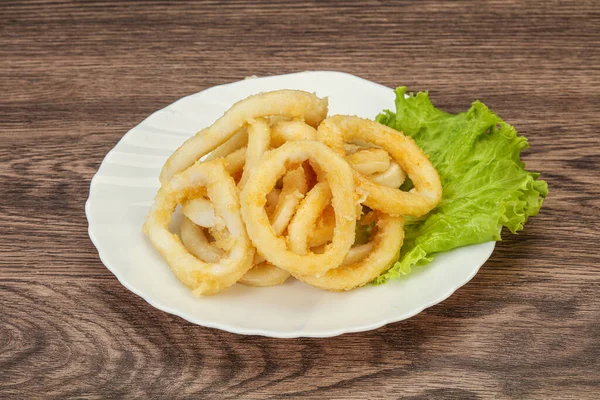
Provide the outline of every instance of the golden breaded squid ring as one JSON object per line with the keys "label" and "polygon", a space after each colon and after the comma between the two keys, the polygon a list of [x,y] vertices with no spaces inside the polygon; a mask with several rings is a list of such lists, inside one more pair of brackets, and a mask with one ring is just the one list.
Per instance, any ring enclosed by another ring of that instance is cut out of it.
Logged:
{"label": "golden breaded squid ring", "polygon": [[406,174],[402,170],[397,163],[391,161],[390,167],[386,171],[379,173],[370,175],[369,178],[372,182],[385,186],[395,188],[399,188],[404,182],[406,178]]}
{"label": "golden breaded squid ring", "polygon": [[[354,240],[356,214],[353,177],[351,167],[338,155],[322,143],[310,141],[287,142],[277,149],[266,152],[260,163],[250,176],[248,181],[241,193],[242,216],[247,228],[248,234],[257,250],[268,262],[292,273],[311,275],[319,275],[339,265],[351,247]],[[323,254],[314,254],[300,255],[288,250],[285,239],[275,235],[265,210],[266,194],[270,192],[278,180],[286,171],[289,165],[299,164],[308,159],[312,165],[318,165],[325,175],[332,194],[332,204],[335,210],[336,222],[332,243],[327,245]]]}
{"label": "golden breaded squid ring", "polygon": [[227,171],[232,176],[240,172],[242,172],[246,161],[247,146],[245,146],[231,153],[224,157]]}
{"label": "golden breaded squid ring", "polygon": [[308,244],[310,248],[317,247],[325,244],[331,241],[333,236],[333,232],[335,227],[335,215],[332,207],[329,204],[323,211],[321,215],[317,219],[313,231],[311,232],[308,240]]}
{"label": "golden breaded squid ring", "polygon": [[225,226],[214,225],[216,226],[207,229],[214,240],[213,245],[222,250],[228,252],[234,247],[236,243],[236,239],[230,235],[228,231]]}
{"label": "golden breaded squid ring", "polygon": [[[181,229],[181,240],[189,252],[196,257],[206,262],[216,263],[224,256],[225,252],[214,244],[209,242],[202,227],[197,225],[185,215],[182,222]],[[284,282],[291,276],[288,272],[275,267],[263,261],[256,263],[257,254],[254,255],[255,265],[237,282],[243,284],[262,287],[278,285]],[[188,215],[194,219],[193,211],[188,209]]]}
{"label": "golden breaded squid ring", "polygon": [[[290,277],[289,273],[265,262],[264,258],[256,254],[254,258],[254,266],[240,279],[239,283],[254,286],[259,286],[264,287],[277,285],[282,283]],[[183,224],[182,226],[182,239],[187,248],[196,256],[206,261],[211,261],[204,257],[211,257],[215,254],[221,254],[224,252],[214,244],[208,243],[209,248],[199,247],[208,242],[200,226],[193,230],[188,228],[186,231],[187,236],[183,237]],[[285,229],[299,202],[300,201],[291,199],[280,205],[282,211],[277,219],[278,230],[276,232],[277,236],[281,235]],[[267,214],[272,216],[278,203],[281,189],[273,189],[267,196]],[[296,181],[290,179],[287,185],[289,193],[295,189],[291,185],[296,185]],[[200,199],[195,199],[188,202],[191,203]],[[289,213],[289,218],[284,215]],[[185,208],[182,209],[185,215]],[[212,211],[214,215],[214,208]],[[330,240],[332,232],[329,237]],[[195,250],[197,254],[192,251]]]}
{"label": "golden breaded squid ring", "polygon": [[378,147],[372,144],[359,139],[351,142],[346,142],[344,143],[344,147],[346,154],[352,154],[362,150],[374,148],[378,148]]}
{"label": "golden breaded squid ring", "polygon": [[316,140],[317,133],[316,129],[302,121],[296,120],[287,121],[281,120],[282,121],[277,121],[272,125],[271,140],[273,147],[278,147],[287,142],[301,140]]}
{"label": "golden breaded squid ring", "polygon": [[[288,227],[288,234],[287,239],[289,249],[298,254],[307,254],[311,245],[310,237],[313,233],[318,219],[331,199],[331,193],[328,188],[326,182],[320,182],[311,189],[302,203]],[[369,243],[352,247],[341,264],[341,266],[358,262],[364,258],[372,251],[373,243]],[[323,248],[314,249],[314,253],[322,253]]]}
{"label": "golden breaded squid ring", "polygon": [[228,140],[207,155],[204,161],[210,161],[219,158],[223,158],[239,149],[246,146],[248,142],[248,129],[245,127],[238,131]]}
{"label": "golden breaded squid ring", "polygon": [[210,200],[202,197],[199,197],[182,202],[182,213],[195,224],[202,227],[209,228],[214,227],[216,223],[215,211]]}
{"label": "golden breaded squid ring", "polygon": [[[204,212],[204,210],[192,207],[182,209],[184,216],[181,227],[181,240],[189,252],[196,257],[206,262],[216,263],[224,256],[225,252],[214,243],[209,242],[202,227],[195,224],[190,218],[201,219],[195,212]],[[264,261],[264,259],[255,253],[253,267],[237,282],[248,285],[265,287],[277,285],[282,283],[290,277],[289,273],[274,266]],[[192,199],[189,203],[199,200],[209,201],[204,199]]]}
{"label": "golden breaded squid ring", "polygon": [[273,213],[270,217],[271,224],[276,236],[281,236],[287,227],[290,221],[294,215],[298,206],[306,193],[308,189],[304,167],[300,166],[288,172],[283,176],[283,185],[279,195],[277,204]]}
{"label": "golden breaded squid ring", "polygon": [[[243,170],[246,163],[247,150],[248,146],[248,132],[245,128],[242,132],[246,134],[245,139],[240,139],[234,143],[230,144],[235,139],[237,140],[238,134],[221,146],[207,156],[207,160],[222,157],[226,159],[228,172],[233,175]],[[274,147],[278,147],[286,141],[303,140],[310,137],[312,141],[316,136],[316,129],[301,121],[294,120],[292,121],[278,121],[272,126],[270,144]],[[218,154],[218,157],[213,157],[213,154]],[[226,144],[230,146],[225,148]]]}
{"label": "golden breaded squid ring", "polygon": [[280,115],[291,118],[303,120],[310,125],[317,126],[325,117],[327,113],[327,99],[321,99],[313,94],[296,90],[281,90],[254,95],[236,103],[209,127],[202,130],[184,142],[168,159],[162,169],[160,176],[160,182],[164,184],[175,174],[189,167],[205,155],[224,143],[228,140],[247,124],[250,120],[273,115]]}
{"label": "golden breaded squid ring", "polygon": [[[223,254],[223,251],[229,251],[235,244],[235,239],[228,233],[225,221],[221,217],[217,217],[210,200],[199,196],[198,198],[190,199],[182,203],[182,208],[181,210],[185,217],[184,221],[182,222],[181,233],[182,240],[190,252],[194,255],[198,257],[190,246],[194,247],[196,253],[211,257],[208,253],[207,244],[214,249],[214,254]],[[203,229],[192,229],[185,223],[185,219],[189,219],[193,224],[203,228],[208,228],[215,242],[209,243]],[[203,261],[211,261],[205,257],[200,256]],[[184,227],[186,236],[187,240],[184,237]]]}
{"label": "golden breaded squid ring", "polygon": [[290,250],[299,255],[306,255],[309,251],[309,238],[315,227],[317,219],[321,214],[332,198],[332,194],[330,190],[327,182],[318,182],[308,193],[293,217],[288,227],[287,243]]}
{"label": "golden breaded squid ring", "polygon": [[[270,142],[270,127],[264,119],[250,121],[248,130],[243,129],[208,155],[207,160],[224,156],[228,162],[228,172],[234,174],[243,168],[243,173],[237,186],[242,188],[251,170],[259,161],[263,153],[268,150]],[[263,260],[257,263],[241,278],[240,283],[256,286],[270,286],[283,283],[291,274],[268,263]],[[187,222],[182,228],[182,240],[193,254],[205,261],[207,256],[211,262],[215,260],[216,255],[223,254],[222,249],[208,242],[201,228],[189,226]],[[201,226],[214,227],[214,211],[209,201],[202,199],[194,199],[189,202],[196,207],[190,218],[200,218],[196,223]],[[316,136],[316,130],[308,125],[301,121],[281,121],[278,127],[286,138],[291,139],[296,132],[309,131],[313,140]],[[293,198],[281,205],[276,223],[279,236],[286,227],[300,200]],[[221,239],[217,241],[222,245],[226,243],[219,231],[212,231]],[[284,180],[284,185],[288,191],[293,190],[289,185],[289,180]],[[210,219],[210,210],[213,214],[213,220]],[[276,196],[280,192],[276,190]],[[207,207],[203,202],[208,203]],[[209,226],[208,222],[212,222]]]}
{"label": "golden breaded squid ring", "polygon": [[[251,268],[254,252],[240,214],[238,190],[233,179],[227,172],[222,159],[195,164],[172,178],[159,189],[152,208],[144,224],[144,231],[180,281],[192,289],[194,295],[205,295],[214,294],[234,284]],[[206,188],[207,197],[212,201],[216,216],[224,220],[230,235],[236,241],[231,250],[218,263],[207,263],[195,257],[185,248],[180,239],[168,230],[176,205],[196,196],[201,188]]]}
{"label": "golden breaded squid ring", "polygon": [[374,183],[367,177],[355,171],[354,178],[358,188],[365,192],[367,196],[364,204],[371,208],[392,215],[402,215],[421,216],[433,209],[441,201],[442,189],[441,182],[437,172],[430,162],[428,158],[410,137],[405,136],[401,133],[376,122],[356,117],[336,115],[328,118],[322,122],[318,128],[318,135],[320,140],[339,154],[344,154],[344,142],[360,139],[370,142],[386,150],[392,158],[408,176],[412,181],[415,187],[409,193]]}
{"label": "golden breaded squid ring", "polygon": [[[349,290],[367,284],[389,269],[398,258],[404,237],[404,218],[396,217],[385,214],[379,213],[377,225],[378,231],[372,242],[365,245],[353,247],[347,255],[348,262],[363,258],[361,261],[351,263],[329,270],[321,277],[293,274],[297,279],[316,287],[333,291]],[[364,258],[364,253],[372,246],[372,251]]]}
{"label": "golden breaded squid ring", "polygon": [[[278,121],[273,127],[271,131],[271,137],[270,144],[274,147],[279,147],[284,141],[303,140],[307,137],[314,139],[316,136],[316,130],[312,127],[301,121],[293,120],[295,121]],[[229,153],[225,153],[226,150],[221,150],[218,154],[226,159],[227,170],[232,176],[244,170],[247,163],[248,139],[247,129],[242,132],[246,133],[246,138],[244,143],[236,143],[241,146],[235,150],[233,145],[229,146],[227,150],[233,150]],[[216,152],[229,143],[229,141],[208,155],[207,160],[211,158]],[[273,134],[277,135],[279,142],[274,142]],[[262,141],[256,140],[264,146],[265,141],[263,136]],[[254,154],[260,152],[260,148],[253,150]],[[230,141],[236,138],[237,134]],[[258,142],[255,146],[259,146]]]}
{"label": "golden breaded squid ring", "polygon": [[[372,252],[374,247],[374,242],[370,242],[360,245],[356,245],[351,248],[340,266],[343,266],[360,262],[361,261],[368,256],[368,254]],[[320,254],[324,251],[324,246],[320,246],[313,249],[312,248],[313,252]]]}
{"label": "golden breaded squid ring", "polygon": [[[282,235],[286,229],[307,189],[306,177],[302,165],[293,170],[287,172],[283,179],[283,186],[277,197],[277,203],[272,214],[267,211],[267,215],[269,215],[274,234],[278,237]],[[263,257],[257,254],[254,260],[254,267],[241,279],[240,283],[255,286],[271,286],[279,284],[285,281],[290,276],[289,272],[281,269],[265,261]],[[267,194],[267,200],[266,207],[269,208]],[[278,189],[272,189],[271,193]]]}
{"label": "golden breaded squid ring", "polygon": [[206,262],[213,263],[217,263],[225,254],[223,250],[218,248],[210,243],[207,238],[202,227],[197,225],[187,217],[184,217],[181,226],[181,231],[180,233],[181,239],[187,250],[194,256]]}
{"label": "golden breaded squid ring", "polygon": [[374,242],[370,242],[360,245],[353,246],[348,253],[340,266],[344,266],[357,263],[361,261],[367,257],[373,250],[374,246]]}
{"label": "golden breaded squid ring", "polygon": [[354,169],[364,175],[369,175],[386,171],[390,166],[391,160],[389,154],[383,149],[372,148],[370,149],[366,149],[360,150],[346,156],[345,159]]}
{"label": "golden breaded squid ring", "polygon": [[[181,211],[184,215],[184,219],[181,226],[181,237],[182,241],[190,253],[204,261],[215,262],[223,256],[224,252],[231,250],[237,241],[230,235],[225,222],[223,218],[215,216],[215,211],[209,199],[199,197],[183,202]],[[215,241],[209,242],[206,236],[203,228],[208,228]]]}
{"label": "golden breaded squid ring", "polygon": [[252,170],[259,162],[263,154],[268,150],[270,145],[271,135],[269,124],[263,119],[259,119],[250,122],[248,129],[248,143],[245,156],[245,162],[242,175],[238,185],[241,190],[246,182]]}
{"label": "golden breaded squid ring", "polygon": [[262,262],[255,265],[243,276],[239,282],[245,285],[261,287],[266,287],[278,285],[283,283],[290,277],[290,273],[282,269],[278,268],[267,262]]}
{"label": "golden breaded squid ring", "polygon": [[278,203],[279,203],[279,198],[281,193],[281,189],[274,188],[268,195],[267,193],[266,200],[266,210],[268,215],[270,216],[274,213]]}

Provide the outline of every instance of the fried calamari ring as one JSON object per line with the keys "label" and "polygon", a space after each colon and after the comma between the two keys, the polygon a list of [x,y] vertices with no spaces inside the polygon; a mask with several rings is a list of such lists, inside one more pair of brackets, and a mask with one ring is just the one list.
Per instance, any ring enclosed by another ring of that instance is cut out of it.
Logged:
{"label": "fried calamari ring", "polygon": [[388,153],[382,149],[372,148],[357,151],[345,157],[346,161],[353,167],[353,169],[365,175],[369,175],[383,172],[390,168],[391,159]]}
{"label": "fried calamari ring", "polygon": [[[301,166],[285,174],[283,181],[283,186],[277,197],[277,203],[272,214],[267,211],[270,218],[274,234],[278,237],[284,233],[300,202],[307,190],[307,186],[306,179],[303,167]],[[289,272],[281,269],[265,261],[261,254],[256,254],[254,260],[254,267],[241,279],[241,283],[254,286],[271,286],[279,284],[285,281],[290,276]],[[267,200],[266,207],[269,208],[268,195]],[[270,193],[278,190],[273,189]]]}
{"label": "fried calamari ring", "polygon": [[[232,249],[236,242],[235,238],[230,235],[224,219],[215,215],[215,211],[210,201],[205,198],[199,197],[183,202],[181,211],[185,217],[181,227],[181,239],[188,250],[195,256],[205,261],[214,262],[215,255],[222,255],[226,252]],[[203,228],[207,228],[213,238],[212,242],[208,241]],[[187,222],[188,220],[194,227],[190,226]]]}
{"label": "fried calamari ring", "polygon": [[281,190],[279,189],[274,188],[268,195],[267,193],[266,200],[266,211],[269,216],[273,215],[279,201],[279,197],[281,193]]}
{"label": "fried calamari ring", "polygon": [[[287,142],[277,149],[266,152],[260,163],[250,176],[248,181],[241,193],[242,216],[249,235],[258,252],[269,262],[291,273],[311,275],[320,275],[327,271],[340,265],[353,243],[356,217],[354,186],[351,167],[337,154],[322,143],[310,141]],[[300,255],[288,250],[285,238],[276,236],[264,208],[266,194],[270,192],[278,180],[286,171],[289,165],[297,165],[308,159],[312,165],[318,165],[326,177],[332,196],[331,202],[335,210],[336,222],[332,243],[327,245],[323,254],[314,254]]]}
{"label": "fried calamari ring", "polygon": [[183,218],[180,235],[183,243],[189,252],[194,256],[206,262],[212,263],[216,263],[225,255],[224,251],[211,244],[206,237],[204,230],[201,226],[196,225],[193,221],[186,217]]}
{"label": "fried calamari ring", "polygon": [[[305,178],[298,172],[291,171],[287,174],[291,174],[286,180],[284,178],[286,190],[281,197],[281,190],[277,189],[273,189],[267,196],[267,201],[268,215],[272,217],[275,215],[275,209],[279,210],[274,218],[272,218],[277,236],[281,235],[287,226],[306,190]],[[268,263],[264,262],[265,260],[257,254],[255,258],[253,267],[245,276],[241,278],[240,283],[255,286],[271,286],[279,284],[285,281],[291,275],[286,271],[282,270]],[[231,174],[237,173],[244,168],[246,152],[246,146],[226,156],[228,172]],[[219,233],[217,230],[215,233],[219,238]],[[220,245],[223,242],[218,241]]]}
{"label": "fried calamari ring", "polygon": [[214,227],[216,223],[215,211],[211,203],[207,198],[199,197],[182,202],[182,213],[195,224],[202,227],[209,228]]}
{"label": "fried calamari ring", "polygon": [[359,139],[360,140],[355,140],[351,142],[346,142],[344,143],[344,147],[346,154],[352,154],[362,150],[374,148],[380,148],[372,144]]}
{"label": "fried calamari ring", "polygon": [[[328,271],[321,277],[293,274],[297,279],[316,287],[333,291],[349,290],[366,284],[388,270],[397,259],[404,239],[404,218],[396,217],[385,214],[379,213],[377,225],[378,231],[373,241],[367,244],[354,247],[349,251],[344,264]],[[370,250],[369,255],[364,254]]]}
{"label": "fried calamari ring", "polygon": [[[290,121],[287,120],[283,121],[277,121],[273,126],[271,130],[270,144],[274,147],[278,147],[287,141],[304,140],[308,138],[315,139],[316,135],[316,129],[301,121],[296,120]],[[242,130],[246,134],[244,142],[236,142],[230,145],[230,142],[237,138],[238,134],[210,154],[207,159],[214,159],[213,154],[218,154],[218,156],[226,159],[228,172],[233,175],[243,170],[247,162],[246,158],[249,145],[248,142],[248,130]],[[256,155],[262,148],[267,147],[264,131],[263,135],[256,138],[257,143],[252,145],[259,148],[251,151]],[[232,150],[228,153],[225,153],[226,150]],[[225,149],[226,144],[230,146]]]}
{"label": "fried calamari ring", "polygon": [[290,273],[282,269],[278,268],[267,262],[262,262],[255,265],[241,278],[239,282],[245,285],[261,287],[266,287],[278,285],[283,283],[290,277]]}
{"label": "fried calamari ring", "polygon": [[[369,253],[371,253],[374,247],[374,242],[370,242],[365,244],[353,246],[348,253],[340,266],[343,266],[359,262],[368,256]],[[324,246],[320,246],[311,250],[317,254],[321,254],[324,250]]]}
{"label": "fried calamari ring", "polygon": [[344,155],[344,142],[360,139],[370,142],[386,150],[392,158],[408,176],[412,181],[415,187],[409,193],[374,183],[369,178],[355,171],[354,178],[357,186],[365,192],[367,196],[364,204],[371,208],[393,215],[403,215],[420,216],[425,214],[435,207],[440,201],[442,192],[441,182],[437,172],[430,162],[428,158],[410,137],[406,137],[401,133],[376,122],[356,117],[336,115],[328,118],[321,123],[318,128],[318,135],[320,140],[339,154]]}
{"label": "fried calamari ring", "polygon": [[323,210],[321,215],[317,219],[313,230],[310,234],[308,242],[309,247],[311,248],[320,246],[330,242],[333,236],[333,232],[335,227],[335,214],[333,209],[330,204]]}
{"label": "fried calamari ring", "polygon": [[242,175],[238,185],[241,190],[246,182],[252,170],[259,162],[264,153],[269,149],[271,134],[269,124],[263,119],[251,121],[248,128],[248,143],[245,156],[245,162]]}
{"label": "fried calamari ring", "polygon": [[[192,220],[185,216],[181,226],[181,240],[190,253],[196,257],[206,262],[216,263],[224,256],[225,252],[207,239],[203,228],[195,224]],[[257,259],[262,257],[255,253],[254,260],[254,266],[237,282],[248,285],[265,287],[277,285],[286,281],[291,276],[288,272],[275,267],[268,263]],[[193,215],[193,209],[187,211],[191,218],[198,217]]]}
{"label": "fried calamari ring", "polygon": [[[203,228],[195,224],[191,219],[202,220],[203,216],[195,214],[198,212],[203,213],[205,210],[192,207],[182,208],[184,215],[181,227],[181,240],[190,253],[203,261],[215,263],[222,258],[225,252],[214,243],[209,242]],[[255,253],[253,262],[254,266],[240,279],[239,283],[254,286],[259,286],[264,287],[277,285],[282,283],[290,277],[289,273],[274,266],[268,263],[259,255]],[[188,204],[198,200],[193,198]]]}
{"label": "fried calamari ring", "polygon": [[[226,170],[222,158],[213,161],[202,163],[196,163],[184,171],[174,176],[159,189],[152,208],[144,224],[144,231],[180,281],[192,289],[195,295],[205,295],[214,294],[234,284],[251,268],[254,251],[241,218],[238,193],[235,183]],[[188,252],[178,237],[169,231],[169,225],[177,204],[196,196],[205,187],[208,198],[212,201],[216,216],[221,218],[225,221],[228,232],[235,241],[233,248],[218,263],[208,263],[198,259]]]}
{"label": "fried calamari ring", "polygon": [[287,172],[283,178],[283,185],[279,195],[277,204],[273,213],[270,217],[271,224],[276,236],[281,236],[295,213],[297,208],[308,189],[304,167],[300,166],[295,169]]}
{"label": "fried calamari ring", "polygon": [[216,247],[227,252],[228,252],[234,247],[236,242],[235,238],[231,236],[225,226],[215,225],[214,227],[208,228],[208,230],[214,241],[211,243]]}
{"label": "fried calamari ring", "polygon": [[367,257],[373,250],[374,246],[374,242],[370,242],[361,245],[357,245],[352,247],[346,256],[344,260],[340,266],[344,266],[357,263],[361,261]]}
{"label": "fried calamari ring", "polygon": [[283,144],[290,141],[305,140],[316,140],[317,134],[316,129],[302,121],[296,120],[287,121],[281,120],[276,122],[272,125],[271,140],[273,147],[279,147]]}
{"label": "fried calamari ring", "polygon": [[288,248],[293,252],[299,255],[306,255],[309,251],[309,238],[314,229],[317,219],[322,213],[324,209],[331,200],[332,194],[327,182],[319,182],[309,191],[295,215],[293,217],[288,227],[288,233],[287,240]]}
{"label": "fried calamari ring", "polygon": [[[236,173],[243,167],[243,173],[237,187],[242,188],[245,183],[250,172],[259,161],[263,153],[267,151],[270,143],[270,127],[263,118],[249,123],[248,131],[243,130],[210,154],[208,158],[212,156],[225,156],[228,163],[229,173]],[[302,196],[306,191],[306,185],[303,170],[291,171],[284,179],[284,186],[282,200],[277,209],[274,220],[274,229],[278,236],[282,234],[295,211]],[[270,286],[283,283],[291,274],[255,257],[254,267],[241,278],[240,283],[256,286]],[[295,140],[307,137],[314,139],[317,131],[302,121],[277,121],[275,130],[279,139],[288,140]],[[200,254],[214,259],[214,254],[223,253],[216,245],[199,247],[208,243],[201,229],[196,231],[196,237],[188,237],[189,241]],[[208,201],[208,206],[196,211],[199,216],[205,218],[196,223],[202,226],[213,227],[214,222],[208,226],[206,219],[210,217],[211,205]],[[222,246],[231,244],[226,241],[227,236],[223,236],[221,230],[210,230],[216,238],[216,244]],[[279,197],[279,190],[273,190],[275,194]],[[190,235],[191,228],[187,227],[186,232]],[[195,199],[190,202],[202,201],[202,199]],[[248,132],[245,136],[239,134]],[[233,149],[232,153],[226,152]]]}
{"label": "fried calamari ring", "polygon": [[397,163],[391,161],[390,167],[386,171],[379,173],[373,174],[368,178],[373,182],[385,186],[395,188],[399,188],[404,182],[406,178],[406,174],[402,170]]}
{"label": "fried calamari ring", "polygon": [[[315,139],[316,135],[316,130],[309,125],[301,121],[295,120],[292,121],[286,120],[275,122],[272,128],[269,142],[274,147],[278,147],[286,141],[303,140],[307,138]],[[252,164],[254,160],[248,161],[246,159],[249,145],[248,140],[248,131],[243,129],[243,133],[246,133],[245,142],[240,141],[230,145],[227,149],[233,151],[229,153],[225,153],[226,150],[219,151],[235,139],[237,138],[238,134],[207,156],[207,160],[216,153],[225,158],[227,162],[227,170],[231,175],[235,175],[241,171],[252,169],[247,167],[248,164]],[[263,149],[268,148],[264,126],[255,141],[252,151],[254,158],[259,154],[264,153]],[[242,175],[241,181],[245,181]]]}
{"label": "fried calamari ring", "polygon": [[243,171],[246,159],[246,155],[247,147],[245,146],[229,154],[224,158],[226,167],[228,173],[233,176]]}
{"label": "fried calamari ring", "polygon": [[248,130],[244,127],[234,134],[231,138],[211,152],[207,155],[205,161],[210,161],[219,158],[223,158],[241,148],[246,146],[248,142]]}
{"label": "fried calamari ring", "polygon": [[[288,235],[287,239],[289,248],[296,253],[302,255],[307,254],[310,247],[321,247],[322,243],[315,242],[313,238],[312,244],[310,238],[313,235],[318,219],[324,215],[325,208],[331,199],[331,194],[325,182],[320,182],[308,193],[288,227]],[[372,243],[352,247],[341,264],[342,266],[352,263],[356,263],[366,256],[372,250]],[[323,248],[317,248],[312,251],[316,253],[322,253]],[[324,243],[328,242],[332,236],[322,238]]]}
{"label": "fried calamari ring", "polygon": [[175,174],[186,169],[205,155],[227,141],[251,120],[273,115],[280,115],[291,118],[303,120],[310,125],[317,127],[327,114],[327,99],[321,99],[310,93],[294,90],[280,90],[251,96],[235,104],[211,126],[202,130],[185,142],[168,159],[162,169],[160,176],[160,182],[165,183]]}

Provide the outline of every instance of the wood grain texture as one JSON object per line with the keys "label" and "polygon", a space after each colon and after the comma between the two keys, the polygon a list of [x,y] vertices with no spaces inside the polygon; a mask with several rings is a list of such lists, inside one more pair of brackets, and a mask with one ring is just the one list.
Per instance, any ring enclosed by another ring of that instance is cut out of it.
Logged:
{"label": "wood grain texture", "polygon": [[[597,1],[389,2],[214,2],[5,1],[0,2],[0,218],[0,398],[253,398],[438,399],[531,398],[600,399],[600,258],[598,254],[600,199],[600,5]],[[542,171],[551,191],[542,211],[517,237],[508,234],[476,277],[447,300],[406,321],[369,332],[324,339],[281,340],[240,336],[196,326],[154,309],[121,286],[101,262],[88,238],[84,207],[90,180],[103,158],[124,133],[154,111],[187,94],[255,74],[261,76],[306,70],[336,70],[349,72],[389,86],[407,85],[413,90],[429,90],[435,104],[451,111],[463,110],[479,98],[530,139],[531,148],[524,157],[529,169]]]}

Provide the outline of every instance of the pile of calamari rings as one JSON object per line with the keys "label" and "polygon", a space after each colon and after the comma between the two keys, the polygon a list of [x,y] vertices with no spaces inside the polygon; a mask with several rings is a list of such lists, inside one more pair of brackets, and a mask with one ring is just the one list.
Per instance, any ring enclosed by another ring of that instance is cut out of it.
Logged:
{"label": "pile of calamari rings", "polygon": [[[327,116],[328,101],[310,93],[293,90],[280,90],[251,96],[235,104],[212,125],[189,139],[170,156],[160,174],[161,187],[144,225],[144,231],[180,281],[191,289],[195,295],[212,295],[237,283],[255,286],[271,286],[283,283],[291,276],[312,286],[335,291],[347,290],[365,285],[387,270],[397,260],[404,237],[404,216],[421,216],[433,209],[440,201],[442,190],[439,176],[427,157],[411,138],[376,122],[352,116]],[[184,216],[179,236],[169,230],[172,216],[179,204]],[[407,175],[414,187],[408,191],[399,190]],[[370,233],[359,241],[358,231]]]}

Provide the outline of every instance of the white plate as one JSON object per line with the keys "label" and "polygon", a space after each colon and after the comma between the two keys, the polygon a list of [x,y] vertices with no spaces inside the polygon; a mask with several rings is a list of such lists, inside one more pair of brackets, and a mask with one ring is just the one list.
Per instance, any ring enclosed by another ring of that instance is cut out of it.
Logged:
{"label": "white plate", "polygon": [[386,324],[408,318],[445,299],[474,276],[493,251],[495,242],[461,248],[440,255],[428,266],[416,269],[408,276],[381,286],[370,286],[344,293],[335,293],[319,290],[295,280],[270,288],[256,288],[237,285],[212,297],[194,298],[189,290],[178,281],[144,235],[141,228],[159,186],[159,172],[167,157],[186,139],[213,122],[235,102],[255,93],[279,89],[300,89],[329,97],[330,114],[351,114],[373,119],[382,109],[394,109],[394,94],[392,89],[348,74],[333,72],[305,72],[271,77],[251,79],[215,87],[183,98],[155,113],[127,133],[107,155],[92,181],[86,208],[90,238],[98,250],[101,260],[123,285],[158,309],[177,315],[193,323],[241,334],[255,334],[280,338],[303,337],[326,337],[347,333],[374,329]]}

